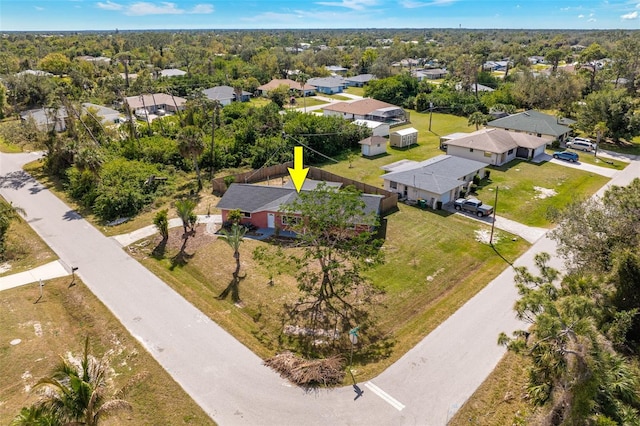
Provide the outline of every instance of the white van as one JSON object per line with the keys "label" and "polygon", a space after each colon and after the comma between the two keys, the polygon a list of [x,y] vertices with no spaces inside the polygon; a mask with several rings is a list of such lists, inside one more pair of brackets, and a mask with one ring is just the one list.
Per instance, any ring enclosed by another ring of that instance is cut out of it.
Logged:
{"label": "white van", "polygon": [[576,137],[570,141],[566,143],[566,147],[578,150],[589,152],[595,149],[595,145],[590,140],[585,138]]}

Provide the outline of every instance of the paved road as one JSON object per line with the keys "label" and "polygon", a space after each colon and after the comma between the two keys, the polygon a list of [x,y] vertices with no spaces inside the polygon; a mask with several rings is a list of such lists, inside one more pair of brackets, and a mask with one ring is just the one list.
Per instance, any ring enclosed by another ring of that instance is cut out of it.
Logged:
{"label": "paved road", "polygon": [[[27,211],[30,224],[66,264],[79,267],[77,272],[86,284],[210,416],[222,425],[302,424],[381,425],[444,425],[493,369],[505,351],[495,344],[499,331],[509,332],[521,326],[515,318],[511,309],[516,296],[511,268],[507,269],[484,289],[392,366],[370,382],[358,384],[365,394],[356,400],[352,387],[306,393],[289,385],[261,363],[259,358],[191,305],[123,251],[116,241],[104,236],[47,190],[21,171],[21,165],[36,157],[29,154],[0,155],[0,195]],[[541,251],[554,252],[554,243],[546,238],[542,238],[514,264],[531,266],[534,254]],[[640,173],[640,168],[636,162],[615,177],[616,183],[625,184]],[[559,267],[558,258],[553,258],[554,266]]]}

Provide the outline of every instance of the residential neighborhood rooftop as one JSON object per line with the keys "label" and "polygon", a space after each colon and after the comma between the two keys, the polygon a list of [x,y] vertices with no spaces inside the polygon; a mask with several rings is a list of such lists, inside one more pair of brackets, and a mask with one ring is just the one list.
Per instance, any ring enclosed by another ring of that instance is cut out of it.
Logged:
{"label": "residential neighborhood rooftop", "polygon": [[534,110],[527,111],[511,115],[488,122],[486,127],[498,127],[510,130],[515,130],[558,137],[571,131],[569,125],[576,122],[569,119],[560,119],[552,115],[547,114]]}
{"label": "residential neighborhood rooftop", "polygon": [[519,147],[524,147],[534,149],[540,146],[541,143],[545,143],[549,138],[544,138],[532,135],[526,133],[509,131],[498,128],[489,128],[476,131],[457,138],[451,139],[446,143],[450,146],[457,146],[466,148],[470,148],[493,152],[502,152]]}

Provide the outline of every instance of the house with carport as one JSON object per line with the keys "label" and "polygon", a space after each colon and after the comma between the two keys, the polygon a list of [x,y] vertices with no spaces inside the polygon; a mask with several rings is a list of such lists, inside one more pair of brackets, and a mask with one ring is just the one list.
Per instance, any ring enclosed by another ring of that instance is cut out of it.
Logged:
{"label": "house with carport", "polygon": [[478,175],[483,176],[486,163],[448,155],[440,155],[421,162],[409,160],[404,160],[381,167],[389,173],[382,175],[384,189],[388,191],[398,193],[401,198],[415,201],[420,200],[425,200],[427,205],[432,208],[452,202],[459,197],[461,191],[472,181],[474,176]]}
{"label": "house with carport", "polygon": [[525,133],[542,137],[549,137],[550,141],[557,140],[561,142],[565,141],[569,136],[572,131],[571,125],[576,121],[565,118],[559,118],[553,115],[547,114],[533,110],[529,110],[521,113],[514,114],[488,122],[485,127],[492,128],[499,128],[512,131]]}
{"label": "house with carport", "polygon": [[[295,221],[304,220],[298,215],[288,215],[281,212],[281,207],[294,202],[298,197],[298,193],[291,182],[286,186],[273,186],[253,184],[232,183],[221,198],[217,205],[221,212],[223,223],[227,221],[229,212],[233,210],[240,210],[242,218],[240,222],[244,225],[252,225],[258,228],[286,230]],[[364,204],[364,214],[369,215],[373,213],[379,216],[381,201],[384,196],[364,193],[360,196]],[[321,182],[316,180],[306,179],[301,191],[310,191],[316,188]],[[339,182],[324,182],[327,187],[337,190],[343,185]],[[360,224],[368,229],[372,226],[365,220],[359,223],[356,217],[354,226],[356,230]]]}
{"label": "house with carport", "polygon": [[550,141],[549,137],[544,138],[524,133],[519,133],[502,129],[491,128],[489,129],[481,129],[475,132],[464,135],[459,135],[446,141],[446,151],[448,155],[469,159],[496,166],[500,166],[518,158],[529,160],[543,154],[546,146]]}

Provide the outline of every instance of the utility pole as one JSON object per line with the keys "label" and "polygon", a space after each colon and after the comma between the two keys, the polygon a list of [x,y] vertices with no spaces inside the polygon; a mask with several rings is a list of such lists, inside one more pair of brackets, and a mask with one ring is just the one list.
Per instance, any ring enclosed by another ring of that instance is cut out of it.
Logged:
{"label": "utility pole", "polygon": [[430,111],[429,120],[429,125],[428,130],[431,131],[432,120],[433,102],[430,102],[430,106],[429,111]]}
{"label": "utility pole", "polygon": [[490,238],[490,245],[493,246],[493,238],[495,225],[498,196],[499,187],[497,185],[496,187],[496,191],[494,204],[493,217]]}
{"label": "utility pole", "polygon": [[219,104],[217,100],[214,102],[214,106],[212,114],[212,130],[210,151],[210,160],[211,164],[210,169],[210,181],[214,180],[213,179],[214,173],[214,161],[215,157],[214,152],[215,143],[214,139],[215,135],[216,121],[218,109]]}

